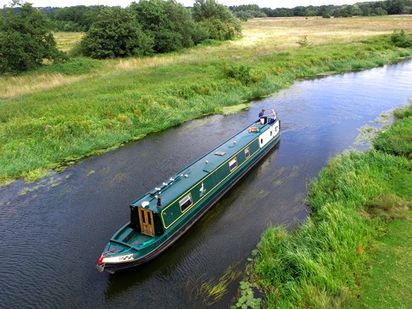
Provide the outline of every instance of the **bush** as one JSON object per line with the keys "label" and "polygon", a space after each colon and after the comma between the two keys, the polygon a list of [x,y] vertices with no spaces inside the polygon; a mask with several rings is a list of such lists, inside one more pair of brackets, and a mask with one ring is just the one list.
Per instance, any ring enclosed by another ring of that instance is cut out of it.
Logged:
{"label": "bush", "polygon": [[28,3],[21,5],[17,3],[18,7],[6,8],[0,21],[0,73],[12,72],[12,73],[30,70],[42,65],[45,59],[52,61],[62,58],[63,54],[57,50],[53,36],[48,27],[48,23],[46,17]]}
{"label": "bush", "polygon": [[240,21],[230,12],[228,8],[224,6],[219,4],[214,0],[196,0],[194,4],[193,11],[193,15],[195,20],[201,24],[209,33],[209,38],[219,40],[228,40],[233,39],[241,33],[241,28]]}
{"label": "bush", "polygon": [[232,78],[241,82],[242,84],[247,85],[251,83],[252,79],[251,68],[247,66],[243,65],[238,66],[234,65],[231,66],[225,69],[225,73],[226,77]]}
{"label": "bush", "polygon": [[390,38],[391,41],[393,45],[398,46],[396,47],[407,48],[412,47],[412,37],[405,34],[404,30],[399,30],[401,31],[394,31]]}
{"label": "bush", "polygon": [[397,111],[396,114],[399,120],[388,130],[382,131],[375,139],[373,143],[374,147],[378,150],[387,153],[403,156],[407,158],[412,159],[412,122],[410,119],[412,112],[412,107]]}
{"label": "bush", "polygon": [[109,8],[101,11],[96,20],[84,37],[81,42],[81,48],[84,54],[96,58],[105,58],[124,57],[136,55],[144,55],[152,53],[153,43],[153,39],[142,31],[140,24],[137,21],[134,14],[130,10],[119,8]]}
{"label": "bush", "polygon": [[143,31],[151,35],[154,39],[154,50],[159,53],[174,51],[184,48],[190,47],[202,40],[206,39],[205,32],[198,32],[201,30],[195,24],[190,13],[186,8],[172,0],[165,1],[161,0],[143,0],[138,3],[133,3],[130,7],[135,14],[137,19],[142,26]]}
{"label": "bush", "polygon": [[208,29],[205,25],[203,25],[200,23],[195,23],[194,26],[192,33],[192,38],[194,43],[197,44],[204,42],[206,42],[210,37],[210,33]]}

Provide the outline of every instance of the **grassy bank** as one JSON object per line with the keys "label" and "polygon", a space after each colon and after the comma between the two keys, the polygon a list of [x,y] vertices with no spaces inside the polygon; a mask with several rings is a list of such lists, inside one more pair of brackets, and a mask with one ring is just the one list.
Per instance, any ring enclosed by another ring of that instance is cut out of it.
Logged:
{"label": "grassy bank", "polygon": [[[294,308],[298,307],[325,308],[335,307],[406,308],[411,304],[410,291],[412,287],[412,280],[409,275],[412,244],[410,235],[412,198],[412,162],[408,160],[412,143],[410,130],[412,106],[396,115],[401,118],[392,126],[378,135],[375,141],[375,149],[362,153],[353,152],[339,156],[330,161],[310,187],[308,201],[312,211],[308,221],[291,234],[280,227],[269,228],[264,234],[259,244],[254,262],[249,267],[249,282],[264,292],[267,307]],[[239,307],[245,299],[238,303]]]}
{"label": "grassy bank", "polygon": [[[202,46],[176,54],[139,59],[114,60],[100,61],[78,58],[62,65],[53,65],[33,73],[15,77],[0,78],[0,182],[21,177],[32,179],[42,176],[45,170],[58,167],[78,159],[164,129],[201,116],[224,111],[224,107],[264,96],[290,85],[294,80],[325,74],[365,69],[393,62],[412,55],[412,49],[395,47],[386,36],[365,38],[377,33],[372,30],[379,21],[387,32],[400,21],[404,29],[412,29],[412,22],[407,19],[368,19],[353,19],[341,37],[334,22],[318,19],[299,19],[309,27],[302,34],[307,34],[309,46],[300,47],[301,34],[293,36],[289,34],[288,43],[275,46],[269,35],[281,23],[270,20],[261,20],[257,23],[251,22],[245,32],[245,37],[240,40],[216,46]],[[326,22],[337,33],[328,37],[321,36],[326,30],[320,27]],[[284,23],[300,21],[296,18],[282,21]],[[358,23],[358,33],[352,27]]]}

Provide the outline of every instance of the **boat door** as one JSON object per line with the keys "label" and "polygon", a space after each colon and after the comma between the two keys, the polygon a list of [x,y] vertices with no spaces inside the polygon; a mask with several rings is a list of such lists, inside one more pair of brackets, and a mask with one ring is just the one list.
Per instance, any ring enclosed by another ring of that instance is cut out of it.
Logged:
{"label": "boat door", "polygon": [[149,209],[139,208],[139,218],[141,230],[141,233],[150,236],[154,236],[155,232],[154,230],[153,215],[152,211]]}

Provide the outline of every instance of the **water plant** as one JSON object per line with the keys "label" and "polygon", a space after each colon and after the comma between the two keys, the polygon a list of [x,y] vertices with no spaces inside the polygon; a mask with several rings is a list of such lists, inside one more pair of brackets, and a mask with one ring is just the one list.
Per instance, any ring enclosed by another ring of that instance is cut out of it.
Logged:
{"label": "water plant", "polygon": [[236,269],[236,265],[234,266],[230,266],[218,280],[208,280],[204,282],[200,285],[199,291],[199,295],[203,298],[205,303],[211,305],[215,303],[219,300],[227,293],[227,289],[229,285],[235,281],[241,275],[240,270]]}

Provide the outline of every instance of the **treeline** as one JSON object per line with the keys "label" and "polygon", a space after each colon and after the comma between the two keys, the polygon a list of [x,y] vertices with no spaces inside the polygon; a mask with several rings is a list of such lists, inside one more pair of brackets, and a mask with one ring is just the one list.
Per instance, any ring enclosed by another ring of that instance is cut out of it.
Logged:
{"label": "treeline", "polygon": [[40,66],[46,58],[50,61],[63,60],[69,56],[58,51],[51,30],[58,28],[70,31],[82,31],[86,32],[80,44],[76,49],[76,55],[83,55],[95,58],[108,58],[147,55],[175,51],[193,46],[207,40],[231,40],[241,33],[240,21],[233,15],[229,9],[213,0],[196,0],[192,9],[188,9],[173,0],[142,0],[137,3],[133,2],[128,8],[96,6],[90,7],[80,6],[55,10],[48,8],[43,8],[42,12],[28,3],[23,4],[18,1],[14,1],[12,7],[1,9],[0,20],[0,73],[25,71]]}
{"label": "treeline", "polygon": [[103,6],[88,6],[81,5],[77,6],[68,7],[60,8],[40,8],[40,10],[48,16],[51,22],[52,29],[56,31],[77,32],[84,32],[88,31],[92,23],[96,20],[99,13],[107,7]]}
{"label": "treeline", "polygon": [[371,2],[367,2],[350,5],[341,5],[303,6],[299,6],[292,8],[278,8],[274,9],[270,8],[260,8],[256,5],[248,5],[232,6],[228,8],[240,19],[245,20],[256,17],[281,17],[304,16],[322,16],[326,18],[333,17],[369,16],[373,16],[403,14],[412,14],[412,0],[386,0],[388,1]]}
{"label": "treeline", "polygon": [[80,49],[83,54],[95,58],[108,58],[169,52],[191,47],[208,39],[217,40],[231,40],[241,33],[240,21],[230,12],[228,8],[218,3],[214,0],[196,0],[191,11],[174,0],[142,0],[137,3],[133,2],[128,8],[113,7],[101,9],[90,26],[80,45]]}

